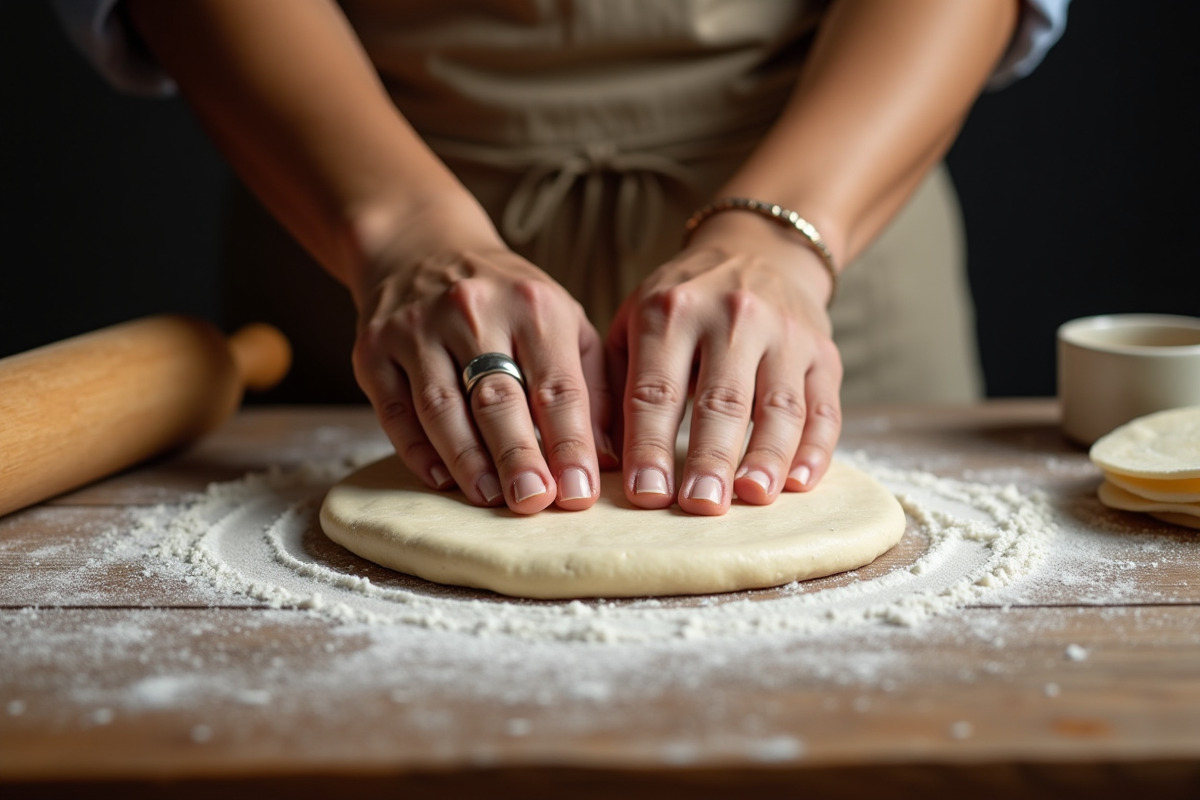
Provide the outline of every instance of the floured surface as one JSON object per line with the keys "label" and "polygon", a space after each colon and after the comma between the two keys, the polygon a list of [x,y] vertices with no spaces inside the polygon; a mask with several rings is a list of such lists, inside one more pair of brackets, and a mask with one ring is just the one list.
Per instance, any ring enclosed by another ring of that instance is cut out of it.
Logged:
{"label": "floured surface", "polygon": [[[330,485],[388,450],[381,434],[348,443],[285,426],[288,456],[255,444],[239,428],[219,440],[234,463],[282,464],[160,505],[45,507],[0,522],[0,773],[44,765],[41,775],[60,776],[67,767],[96,774],[163,775],[203,765],[249,774],[266,763],[271,774],[328,770],[557,765],[615,766],[876,764],[1129,757],[1158,753],[1196,759],[1194,698],[1200,673],[1200,629],[1195,624],[1200,538],[1142,515],[1109,510],[1096,499],[1099,471],[1060,438],[1049,407],[1034,423],[958,424],[945,412],[920,417],[847,415],[842,456],[899,496],[910,522],[901,543],[868,567],[783,587],[710,596],[620,600],[534,601],[433,584],[376,566],[327,541],[315,517]],[[176,461],[142,474],[185,478]]]}
{"label": "floured surface", "polygon": [[[515,638],[530,641],[651,642],[833,633],[864,625],[913,625],[979,602],[1035,571],[1055,543],[1059,529],[1044,495],[1009,484],[993,486],[941,478],[919,470],[900,470],[847,453],[844,457],[873,476],[898,497],[909,518],[905,536],[895,548],[865,568],[770,589],[689,597],[563,601],[514,600],[487,592],[432,583],[376,566],[329,541],[320,528],[316,514],[329,487],[351,471],[344,461],[314,462],[289,470],[276,470],[210,486],[203,496],[182,507],[149,508],[136,512],[136,524],[115,526],[97,549],[105,554],[74,574],[80,583],[103,572],[99,565],[108,560],[138,563],[139,580],[153,586],[176,584],[203,605],[245,604],[247,597],[278,608],[295,608],[338,623],[364,623],[401,632],[407,628]],[[55,592],[63,603],[72,600],[60,575]],[[25,596],[46,592],[30,586]]]}
{"label": "floured surface", "polygon": [[724,517],[697,517],[673,509],[654,511],[634,508],[624,499],[619,472],[603,473],[600,499],[593,508],[579,512],[546,511],[532,516],[517,516],[503,509],[481,509],[468,504],[460,494],[427,489],[393,456],[356,471],[330,488],[320,511],[321,526],[331,539],[372,562],[436,582],[488,589],[513,596],[536,598],[627,597],[717,593],[767,587],[834,574],[867,565],[898,542],[906,529],[903,509],[890,492],[866,473],[837,461],[818,487],[809,493],[785,493],[765,508],[735,503]]}

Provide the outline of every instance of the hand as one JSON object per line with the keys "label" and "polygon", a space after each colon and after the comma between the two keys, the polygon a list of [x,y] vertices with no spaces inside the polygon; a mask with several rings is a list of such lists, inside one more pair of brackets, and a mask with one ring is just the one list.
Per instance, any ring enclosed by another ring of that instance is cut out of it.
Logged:
{"label": "hand", "polygon": [[[361,319],[353,359],[356,375],[402,461],[431,487],[446,489],[457,484],[472,503],[483,506],[506,505],[518,514],[536,513],[552,504],[571,511],[590,507],[598,497],[600,464],[616,466],[605,432],[609,404],[600,338],[579,306],[559,284],[503,245],[493,232],[475,236],[456,229],[455,247],[438,240],[429,231],[451,229],[443,221],[409,230],[402,257],[390,246],[380,250],[394,253],[372,268],[354,291]],[[512,377],[498,373],[481,379],[468,399],[460,381],[461,366],[487,351],[512,355],[525,375],[525,389]],[[600,441],[606,454],[598,458],[595,442]]]}
{"label": "hand", "polygon": [[[784,229],[750,214],[729,211],[710,218],[696,232],[686,249],[650,276],[619,311],[608,339],[611,380],[623,401],[623,463],[626,498],[644,508],[668,507],[677,493],[680,507],[691,514],[718,515],[727,512],[734,493],[744,502],[768,505],[784,490],[805,491],[815,486],[828,468],[841,428],[839,393],[842,369],[825,306],[832,285],[818,256]],[[694,399],[689,448],[681,477],[675,474],[675,443],[694,371]],[[746,434],[752,420],[753,429],[746,447]]]}

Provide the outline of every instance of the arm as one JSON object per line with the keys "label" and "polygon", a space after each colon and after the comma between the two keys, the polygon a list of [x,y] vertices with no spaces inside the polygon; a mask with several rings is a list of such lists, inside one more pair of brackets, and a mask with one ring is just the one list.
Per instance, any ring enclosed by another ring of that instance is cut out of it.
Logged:
{"label": "arm", "polygon": [[[665,505],[677,485],[682,507],[696,514],[724,513],[734,490],[746,502],[770,503],[782,489],[804,490],[815,486],[827,468],[840,431],[840,363],[824,307],[832,284],[822,260],[798,235],[752,213],[732,211],[707,218],[677,258],[660,268],[622,308],[609,338],[616,384],[623,387],[627,497],[641,506]],[[949,147],[971,105],[1010,41],[1018,11],[1017,0],[837,0],[827,12],[792,97],[771,131],[716,196],[743,196],[795,209],[819,230],[840,265],[851,261],[883,227]],[[679,423],[694,362],[698,363],[690,449],[681,477],[674,477],[672,430]],[[750,420],[755,423],[747,452],[739,458]],[[665,495],[650,489],[666,483]]]}
{"label": "arm", "polygon": [[240,176],[325,268],[354,291],[365,275],[390,226],[407,225],[428,206],[468,214],[482,238],[492,232],[464,188],[425,146],[395,109],[344,17],[333,2],[276,0],[163,3],[152,0],[127,0],[134,22],[163,65],[179,83],[192,109]]}
{"label": "arm", "polygon": [[[602,427],[604,387],[600,339],[566,291],[505,247],[482,208],[418,137],[391,102],[348,23],[332,0],[128,0],[133,22],[240,176],[325,268],[350,289],[361,319],[354,357],[356,374],[401,458],[432,487],[458,486],[477,505],[507,504],[528,514],[556,502],[570,510],[590,506],[599,494],[598,461],[594,441]],[[458,381],[458,367],[488,350],[518,355],[529,385],[530,403],[511,377],[483,378],[469,408]],[[547,440],[546,459],[536,444],[534,422]]]}
{"label": "arm", "polygon": [[1017,0],[987,0],[965,3],[948,0],[914,0],[898,3],[881,0],[839,0],[830,8],[791,100],[771,133],[724,189],[725,194],[768,197],[804,212],[823,234],[841,265],[853,260],[900,207],[928,172],[947,152],[966,115],[1011,39],[1019,10]]}

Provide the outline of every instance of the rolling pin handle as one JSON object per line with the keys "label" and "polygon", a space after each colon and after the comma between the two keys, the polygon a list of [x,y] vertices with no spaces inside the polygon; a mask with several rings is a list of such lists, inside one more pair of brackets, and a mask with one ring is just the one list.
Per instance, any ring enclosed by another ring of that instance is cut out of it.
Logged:
{"label": "rolling pin handle", "polygon": [[289,370],[292,358],[291,346],[285,336],[276,328],[265,323],[252,323],[239,329],[227,340],[241,382],[248,390],[261,391],[271,388],[280,382]]}

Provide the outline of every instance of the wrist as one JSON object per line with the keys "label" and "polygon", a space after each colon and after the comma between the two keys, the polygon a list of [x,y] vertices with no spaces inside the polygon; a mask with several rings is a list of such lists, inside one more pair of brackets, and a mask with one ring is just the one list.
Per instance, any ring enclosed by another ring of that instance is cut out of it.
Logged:
{"label": "wrist", "polygon": [[381,279],[400,270],[409,269],[440,254],[488,250],[506,247],[483,207],[464,189],[424,195],[417,198],[389,198],[364,204],[346,214],[345,231],[345,258],[339,276],[357,301],[364,293],[372,291]]}
{"label": "wrist", "polygon": [[757,253],[791,273],[824,307],[831,305],[837,292],[839,268],[831,247],[813,225],[794,212],[753,201],[734,199],[727,201],[719,201],[701,208],[690,218],[686,227],[686,241],[689,246],[707,247],[726,252],[736,251]]}

